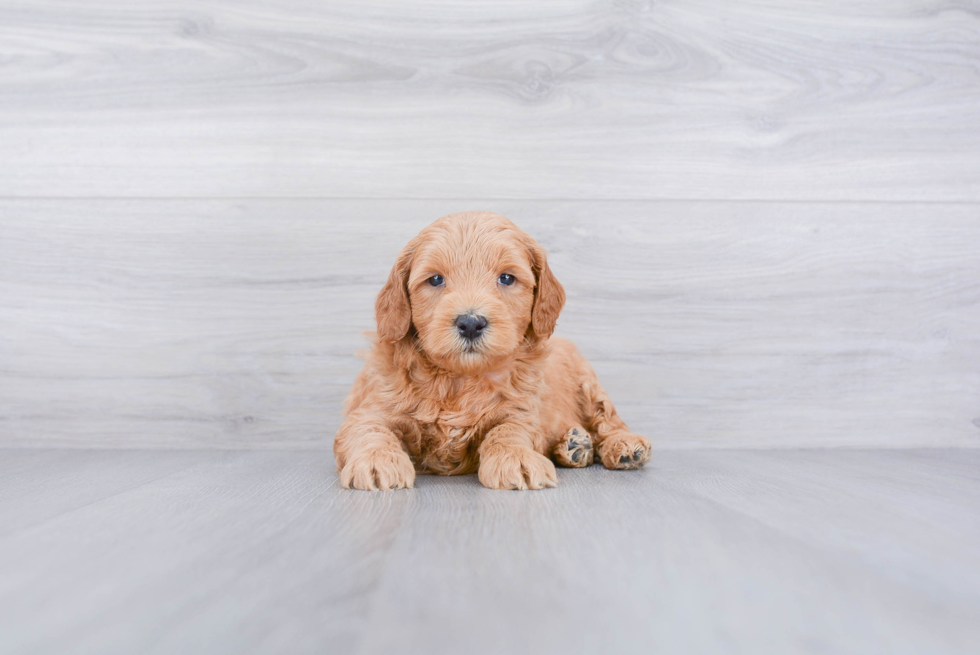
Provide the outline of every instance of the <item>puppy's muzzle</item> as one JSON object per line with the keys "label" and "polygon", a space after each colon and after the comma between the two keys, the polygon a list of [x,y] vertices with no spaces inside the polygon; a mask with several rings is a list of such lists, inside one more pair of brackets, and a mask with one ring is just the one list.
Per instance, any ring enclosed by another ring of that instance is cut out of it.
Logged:
{"label": "puppy's muzzle", "polygon": [[454,323],[460,335],[468,342],[473,342],[481,337],[489,322],[485,317],[472,313],[458,315]]}

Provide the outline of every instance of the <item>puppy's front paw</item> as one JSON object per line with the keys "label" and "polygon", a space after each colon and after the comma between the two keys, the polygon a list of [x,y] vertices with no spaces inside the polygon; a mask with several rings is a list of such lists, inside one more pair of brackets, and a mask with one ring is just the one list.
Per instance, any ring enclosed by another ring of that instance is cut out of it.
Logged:
{"label": "puppy's front paw", "polygon": [[652,445],[649,439],[643,436],[627,432],[620,432],[606,437],[598,446],[599,456],[604,466],[608,469],[633,469],[640,468],[650,460],[652,453]]}
{"label": "puppy's front paw", "polygon": [[492,489],[539,489],[557,486],[557,476],[555,466],[548,458],[528,447],[498,446],[481,454],[481,458],[478,470],[478,478],[483,485]]}
{"label": "puppy's front paw", "polygon": [[413,487],[416,473],[412,461],[404,450],[394,447],[376,447],[364,449],[351,455],[340,472],[340,479],[343,487],[364,490],[388,490]]}

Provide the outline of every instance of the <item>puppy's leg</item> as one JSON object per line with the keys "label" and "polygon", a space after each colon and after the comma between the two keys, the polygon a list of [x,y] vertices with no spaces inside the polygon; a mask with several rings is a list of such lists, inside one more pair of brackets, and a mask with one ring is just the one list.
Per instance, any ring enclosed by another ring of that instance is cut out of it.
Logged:
{"label": "puppy's leg", "polygon": [[366,490],[387,490],[413,487],[415,476],[415,468],[401,440],[379,418],[355,412],[342,425],[335,438],[334,451],[342,487]]}
{"label": "puppy's leg", "polygon": [[554,446],[553,455],[557,464],[564,467],[578,468],[590,466],[594,460],[594,450],[591,436],[582,426],[575,426],[568,430],[564,437]]}
{"label": "puppy's leg", "polygon": [[652,444],[648,438],[631,432],[623,420],[619,417],[611,400],[595,378],[583,384],[587,405],[585,414],[589,417],[587,424],[595,436],[594,440],[598,457],[607,469],[631,469],[640,468],[650,460],[652,452]]}
{"label": "puppy's leg", "polygon": [[546,457],[534,449],[534,442],[526,428],[514,423],[504,423],[490,430],[479,447],[479,459],[478,478],[483,485],[492,489],[539,489],[557,486],[557,476],[554,464]]}

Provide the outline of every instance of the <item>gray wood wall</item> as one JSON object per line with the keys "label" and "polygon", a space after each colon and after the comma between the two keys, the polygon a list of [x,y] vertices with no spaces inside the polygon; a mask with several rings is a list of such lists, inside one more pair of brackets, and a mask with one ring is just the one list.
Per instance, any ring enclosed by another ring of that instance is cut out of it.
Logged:
{"label": "gray wood wall", "polygon": [[725,2],[718,0],[647,2],[303,2],[296,0],[161,2],[5,0],[0,4],[0,446],[328,448],[372,320],[373,300],[399,247],[429,221],[449,212],[483,208],[508,215],[546,245],[570,298],[558,332],[578,341],[634,428],[651,436],[659,447],[980,446],[980,4],[947,1]]}

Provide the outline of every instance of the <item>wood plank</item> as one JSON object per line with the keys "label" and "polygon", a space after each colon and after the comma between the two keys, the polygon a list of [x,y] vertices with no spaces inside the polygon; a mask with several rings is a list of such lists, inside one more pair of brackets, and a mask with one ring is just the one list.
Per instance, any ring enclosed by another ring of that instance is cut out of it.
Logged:
{"label": "wood plank", "polygon": [[[337,491],[329,453],[197,452],[194,466],[86,506],[0,540],[0,650],[7,652],[149,653],[184,652],[311,652],[329,644],[339,652],[351,652],[365,627],[373,589],[384,568],[384,554],[398,520],[397,507],[409,498],[386,499],[361,495],[349,498]],[[117,465],[118,451],[99,451],[106,459],[103,476],[125,475]]]}
{"label": "wood plank", "polygon": [[287,0],[167,2],[21,0],[5,2],[0,12],[4,75],[0,79],[0,196],[144,196],[614,198],[657,199],[980,200],[980,89],[975,62],[980,58],[980,16],[954,0],[854,1],[791,3],[769,0],[735,3],[716,0],[523,2],[434,0],[423,4],[357,0],[323,3]]}
{"label": "wood plank", "polygon": [[[921,503],[921,486],[881,477],[896,458],[909,458],[908,453],[866,452],[842,454],[824,450],[800,456],[800,452],[717,451],[662,453],[647,471],[624,475],[594,467],[584,471],[562,471],[556,494],[499,494],[457,481],[447,493],[442,479],[426,481],[433,493],[409,520],[394,545],[373,615],[380,629],[367,635],[361,653],[449,651],[445,644],[465,643],[475,652],[759,653],[971,652],[980,633],[975,620],[980,607],[976,576],[980,527],[975,515],[980,497],[977,453],[947,452],[942,462],[920,468],[904,463],[938,490],[955,490],[954,497]],[[927,510],[937,504],[958,520],[958,529],[924,537],[919,530],[940,527]],[[736,504],[714,498],[713,490],[737,489]],[[897,491],[908,506],[893,500],[881,514],[881,499]],[[903,560],[892,555],[907,548],[916,551],[916,558]],[[955,460],[966,456],[973,468],[967,472]],[[833,539],[847,536],[855,540],[843,548]]]}
{"label": "wood plank", "polygon": [[969,563],[976,553],[971,541],[980,536],[980,451],[965,451],[954,457],[945,451],[894,450],[890,451],[849,451],[798,450],[790,452],[753,451],[744,455],[730,451],[723,457],[690,453],[681,466],[660,466],[661,483],[685,489],[695,488],[698,494],[743,514],[793,538],[839,554],[859,558],[864,565],[893,580],[933,595],[940,606],[951,588],[967,597],[980,588],[980,570]]}
{"label": "wood plank", "polygon": [[[188,467],[209,461],[209,455],[198,452],[147,450],[141,451],[121,450],[117,451],[59,450],[6,450],[0,451],[0,537],[26,529],[67,513],[176,473]],[[225,459],[220,452],[210,456],[211,462]]]}
{"label": "wood plank", "polygon": [[373,329],[373,301],[399,249],[421,226],[450,211],[481,207],[507,214],[543,242],[570,297],[557,332],[576,340],[634,428],[653,437],[658,448],[749,446],[978,446],[980,437],[980,260],[975,253],[980,231],[977,205],[632,202],[208,200],[29,201],[0,201],[4,222],[0,241],[0,439],[6,445],[162,447],[329,447],[343,400],[361,364],[355,354],[367,345],[361,331]]}
{"label": "wood plank", "polygon": [[[472,653],[713,652],[972,653],[978,640],[980,545],[980,451],[833,451],[662,451],[646,471],[561,470],[559,488],[540,492],[495,492],[481,488],[474,475],[455,478],[422,476],[415,490],[376,494],[341,490],[325,452],[269,451],[184,452],[197,463],[0,537],[0,649],[4,652],[153,653],[458,652],[461,643]],[[145,452],[74,451],[86,469],[123,484],[129,465],[146,468]],[[55,477],[65,464],[41,450],[15,452],[34,473],[4,487],[24,498],[43,476]],[[81,476],[44,492],[49,503],[85,492],[90,478]]]}

